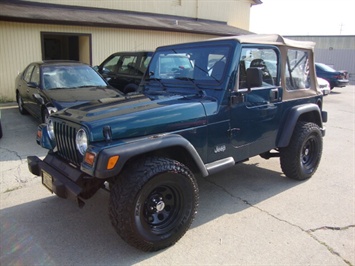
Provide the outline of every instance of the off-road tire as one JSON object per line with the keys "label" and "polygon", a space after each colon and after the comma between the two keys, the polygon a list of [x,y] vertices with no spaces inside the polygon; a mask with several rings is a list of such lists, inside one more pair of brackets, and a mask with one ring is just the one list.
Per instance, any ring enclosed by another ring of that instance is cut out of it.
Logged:
{"label": "off-road tire", "polygon": [[170,246],[177,242],[186,232],[189,228],[197,212],[198,200],[198,186],[193,174],[186,166],[176,161],[165,158],[152,157],[141,159],[124,170],[112,187],[109,206],[109,214],[112,225],[123,240],[134,247],[144,251],[156,251]]}
{"label": "off-road tire", "polygon": [[322,139],[322,135],[319,126],[313,123],[309,122],[305,122],[299,121],[296,125],[288,147],[280,149],[280,162],[282,170],[287,177],[298,180],[304,180],[310,178],[316,171],[320,162],[321,157],[323,144]]}

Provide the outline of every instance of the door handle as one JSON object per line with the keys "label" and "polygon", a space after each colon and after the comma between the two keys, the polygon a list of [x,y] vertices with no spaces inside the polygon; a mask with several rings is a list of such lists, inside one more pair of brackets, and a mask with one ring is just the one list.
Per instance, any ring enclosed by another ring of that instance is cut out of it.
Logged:
{"label": "door handle", "polygon": [[273,102],[278,101],[279,99],[279,91],[277,87],[276,89],[272,89],[270,92],[270,101]]}

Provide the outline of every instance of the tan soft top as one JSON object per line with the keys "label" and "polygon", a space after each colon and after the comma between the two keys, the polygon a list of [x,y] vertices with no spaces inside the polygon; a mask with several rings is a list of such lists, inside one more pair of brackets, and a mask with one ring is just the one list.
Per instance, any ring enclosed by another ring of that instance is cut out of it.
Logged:
{"label": "tan soft top", "polygon": [[280,35],[276,34],[253,34],[251,35],[242,35],[230,37],[216,38],[212,40],[233,39],[234,39],[241,43],[246,43],[251,44],[255,43],[260,44],[270,44],[280,46],[286,46],[298,48],[309,49],[314,50],[315,44],[314,42],[308,41],[298,41],[285,38]]}

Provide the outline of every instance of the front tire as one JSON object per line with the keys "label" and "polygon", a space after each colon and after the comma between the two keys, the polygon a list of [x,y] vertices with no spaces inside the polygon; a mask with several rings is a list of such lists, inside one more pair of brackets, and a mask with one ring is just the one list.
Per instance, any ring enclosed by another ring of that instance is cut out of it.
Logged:
{"label": "front tire", "polygon": [[285,175],[290,178],[298,180],[304,180],[310,178],[314,174],[318,167],[321,158],[323,145],[321,132],[319,126],[313,123],[309,122],[302,122],[297,122],[297,123],[288,147],[280,149],[280,161],[281,167]]}
{"label": "front tire", "polygon": [[18,92],[17,97],[18,108],[20,113],[20,114],[24,115],[28,113],[24,107],[23,104],[24,106],[23,101],[21,96]]}
{"label": "front tire", "polygon": [[197,211],[198,201],[198,188],[197,183],[192,173],[187,167],[180,163],[171,159],[152,157],[150,158],[142,159],[131,165],[122,173],[112,188],[109,207],[109,213],[112,225],[123,240],[134,247],[144,251],[156,251],[171,246],[181,238],[189,228],[194,218]]}

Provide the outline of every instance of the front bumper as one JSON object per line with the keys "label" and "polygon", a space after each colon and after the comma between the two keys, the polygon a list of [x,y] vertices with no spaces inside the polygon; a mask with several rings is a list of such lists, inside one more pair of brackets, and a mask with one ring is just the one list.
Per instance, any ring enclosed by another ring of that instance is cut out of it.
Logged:
{"label": "front bumper", "polygon": [[[36,156],[27,156],[29,171],[33,174],[42,177],[42,184],[53,193],[62,198],[69,199],[76,201],[81,208],[84,204],[83,199],[86,199],[93,195],[102,185],[97,184],[96,186],[89,186],[88,184],[92,183],[93,178],[87,175],[78,169],[59,159],[53,154],[49,153],[43,161]],[[90,193],[88,193],[88,186],[90,189]]]}

